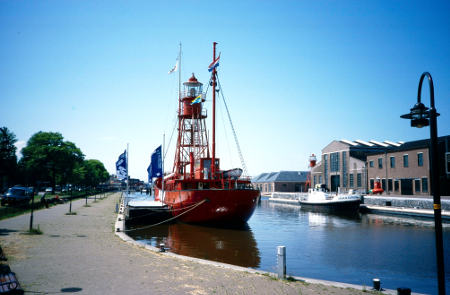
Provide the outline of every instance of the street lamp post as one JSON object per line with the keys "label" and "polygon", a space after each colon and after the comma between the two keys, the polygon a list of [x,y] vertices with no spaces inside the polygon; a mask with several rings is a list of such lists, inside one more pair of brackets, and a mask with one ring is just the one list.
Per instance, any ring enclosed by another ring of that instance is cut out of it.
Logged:
{"label": "street lamp post", "polygon": [[[441,206],[441,200],[439,182],[439,174],[437,150],[437,118],[440,114],[436,111],[434,99],[434,88],[431,73],[425,72],[421,75],[418,90],[417,103],[410,109],[410,113],[400,116],[402,118],[411,120],[411,127],[421,128],[430,125],[430,148],[429,152],[431,187],[433,195],[433,202],[435,226],[436,253],[437,263],[438,287],[439,294],[445,294],[445,281],[443,243],[442,227]],[[428,78],[430,93],[430,108],[426,107],[421,101],[421,93],[423,81],[426,76]]]}
{"label": "street lamp post", "polygon": [[70,203],[69,212],[71,215],[72,211],[71,213],[72,207],[72,202],[73,192],[72,187],[69,187],[70,193]]}

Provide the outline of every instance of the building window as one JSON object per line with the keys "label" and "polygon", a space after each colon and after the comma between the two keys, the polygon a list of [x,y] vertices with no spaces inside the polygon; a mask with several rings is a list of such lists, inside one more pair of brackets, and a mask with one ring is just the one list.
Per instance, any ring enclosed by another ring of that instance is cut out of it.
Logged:
{"label": "building window", "polygon": [[404,155],[403,156],[403,167],[409,167],[408,160],[408,155],[406,154]]}
{"label": "building window", "polygon": [[319,184],[322,184],[322,175],[319,175]]}
{"label": "building window", "polygon": [[330,172],[338,172],[339,170],[339,152],[335,152],[330,154]]}
{"label": "building window", "polygon": [[357,173],[357,187],[362,187],[362,177],[361,173]]}
{"label": "building window", "polygon": [[388,191],[392,191],[393,190],[393,186],[392,179],[388,179]]}
{"label": "building window", "polygon": [[369,167],[374,167],[374,162],[373,161],[369,161]]}
{"label": "building window", "polygon": [[450,152],[448,152],[445,154],[446,160],[446,173],[449,174],[450,174]]}
{"label": "building window", "polygon": [[422,192],[427,193],[428,191],[428,180],[426,177],[421,179],[422,181]]}
{"label": "building window", "polygon": [[395,191],[399,191],[399,180],[395,180],[394,183],[394,189]]}
{"label": "building window", "polygon": [[314,175],[313,178],[313,184],[315,187],[316,183],[316,175]]}
{"label": "building window", "polygon": [[383,159],[382,158],[378,158],[378,168],[381,169],[383,168]]}
{"label": "building window", "polygon": [[349,174],[349,186],[350,188],[354,187],[354,176],[353,174]]}
{"label": "building window", "polygon": [[395,158],[396,157],[392,156],[390,158],[390,168],[395,168]]}
{"label": "building window", "polygon": [[[328,185],[328,156],[326,153],[324,156],[324,182],[326,186]],[[322,181],[318,181],[322,184],[323,183]]]}
{"label": "building window", "polygon": [[418,153],[417,155],[418,165],[419,167],[423,166],[423,153]]}
{"label": "building window", "polygon": [[342,154],[342,165],[343,183],[343,187],[347,187],[347,180],[348,176],[347,171],[346,152],[347,151],[343,151]]}
{"label": "building window", "polygon": [[420,192],[420,179],[415,179],[414,182],[415,192],[418,193]]}
{"label": "building window", "polygon": [[370,179],[370,189],[373,189],[374,187],[374,179]]}
{"label": "building window", "polygon": [[386,191],[386,179],[382,179],[381,181],[382,187],[383,190]]}

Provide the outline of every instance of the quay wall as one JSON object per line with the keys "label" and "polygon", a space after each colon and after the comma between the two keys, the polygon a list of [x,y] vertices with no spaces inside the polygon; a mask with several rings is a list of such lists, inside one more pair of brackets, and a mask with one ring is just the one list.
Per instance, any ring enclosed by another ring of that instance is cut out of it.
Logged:
{"label": "quay wall", "polygon": [[[407,197],[402,197],[397,195],[389,196],[371,196],[367,195],[362,197],[362,203],[366,205],[386,206],[399,207],[419,209],[428,209],[433,210],[433,200],[431,196],[427,198]],[[279,203],[296,204],[299,200],[307,194],[305,193],[294,193],[278,192],[273,192],[270,201]],[[441,199],[441,209],[450,211],[450,199],[447,197]]]}
{"label": "quay wall", "polygon": [[278,192],[273,192],[271,196],[271,199],[280,199],[295,200],[299,200],[301,196],[305,194],[306,193],[296,193]]}
{"label": "quay wall", "polygon": [[[400,207],[420,209],[429,209],[433,210],[433,198],[413,198],[394,196],[363,196],[363,203],[367,205],[385,206]],[[450,210],[450,200],[446,199],[441,199],[441,210]]]}

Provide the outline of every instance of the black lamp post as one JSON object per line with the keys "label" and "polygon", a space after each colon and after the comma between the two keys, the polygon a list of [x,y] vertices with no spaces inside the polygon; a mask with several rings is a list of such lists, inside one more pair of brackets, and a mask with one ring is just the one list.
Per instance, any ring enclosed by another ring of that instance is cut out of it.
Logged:
{"label": "black lamp post", "polygon": [[[442,227],[441,208],[441,200],[439,182],[439,174],[437,150],[437,118],[440,114],[436,112],[434,100],[434,88],[432,78],[429,72],[425,72],[421,75],[418,90],[417,103],[410,109],[410,113],[400,116],[402,118],[411,120],[411,127],[416,127],[421,128],[426,126],[430,126],[430,148],[429,152],[431,187],[433,195],[435,228],[436,250],[437,265],[438,285],[439,294],[445,294],[445,277],[444,266],[443,243]],[[430,108],[426,107],[421,101],[421,93],[423,81],[426,76],[428,78],[430,93]]]}

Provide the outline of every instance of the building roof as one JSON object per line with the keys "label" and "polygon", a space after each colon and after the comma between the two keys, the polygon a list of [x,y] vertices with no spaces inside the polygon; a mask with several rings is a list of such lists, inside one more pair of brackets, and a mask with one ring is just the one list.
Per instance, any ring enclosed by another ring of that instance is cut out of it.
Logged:
{"label": "building roof", "polygon": [[[419,140],[406,142],[402,142],[402,144],[398,146],[393,146],[386,148],[386,152],[394,152],[405,151],[424,148],[429,148],[430,139],[424,139],[423,140]],[[438,137],[437,141],[440,142],[446,141],[450,141],[450,136],[448,135],[446,136]],[[376,151],[372,152],[367,155],[380,154],[380,151],[376,152]]]}
{"label": "building roof", "polygon": [[253,178],[252,181],[254,183],[281,182],[306,182],[307,178],[307,175],[310,173],[307,171],[279,171],[281,172],[277,172],[263,173]]}
{"label": "building roof", "polygon": [[390,141],[386,140],[384,142],[380,142],[375,140],[364,141],[364,140],[359,139],[352,141],[344,139],[341,139],[340,142],[344,143],[350,146],[357,147],[396,147],[401,146],[404,142],[399,141],[397,142]]}

